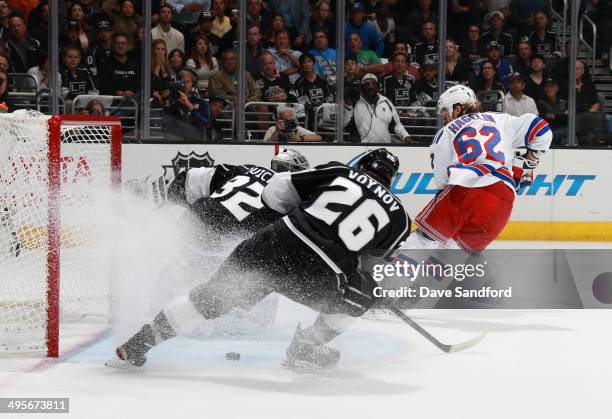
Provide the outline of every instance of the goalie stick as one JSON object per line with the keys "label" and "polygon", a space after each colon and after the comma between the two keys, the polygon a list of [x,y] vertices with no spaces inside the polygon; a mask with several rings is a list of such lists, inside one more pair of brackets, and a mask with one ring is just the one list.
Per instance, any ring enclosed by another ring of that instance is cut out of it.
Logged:
{"label": "goalie stick", "polygon": [[387,303],[383,305],[387,308],[400,319],[413,328],[428,340],[445,353],[458,352],[471,348],[483,340],[487,333],[483,333],[465,342],[451,345],[442,343],[418,324],[399,309],[398,307],[391,303]]}

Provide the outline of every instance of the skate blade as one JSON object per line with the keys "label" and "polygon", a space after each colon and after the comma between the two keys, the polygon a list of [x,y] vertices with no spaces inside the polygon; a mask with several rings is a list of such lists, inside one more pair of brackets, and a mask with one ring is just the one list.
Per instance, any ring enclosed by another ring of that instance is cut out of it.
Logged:
{"label": "skate blade", "polygon": [[137,371],[142,370],[142,367],[139,367],[134,365],[128,361],[122,360],[117,358],[113,358],[105,362],[105,366],[109,367],[110,368],[123,370],[128,371]]}
{"label": "skate blade", "polygon": [[292,370],[298,372],[305,372],[303,373],[313,372],[328,371],[334,369],[336,365],[325,366],[318,364],[302,360],[293,360],[288,358],[281,362],[281,366],[287,369]]}

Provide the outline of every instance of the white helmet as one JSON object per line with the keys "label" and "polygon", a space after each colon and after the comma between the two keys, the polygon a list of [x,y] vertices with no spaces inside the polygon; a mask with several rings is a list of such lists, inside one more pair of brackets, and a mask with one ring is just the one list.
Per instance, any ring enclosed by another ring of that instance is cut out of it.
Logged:
{"label": "white helmet", "polygon": [[471,104],[476,106],[477,100],[476,95],[472,89],[463,85],[455,85],[446,90],[439,98],[437,107],[439,114],[445,109],[452,115],[454,106],[458,104],[463,106]]}
{"label": "white helmet", "polygon": [[271,169],[276,172],[284,172],[289,171],[291,172],[309,169],[309,162],[303,154],[296,150],[285,148],[281,148],[277,154],[272,158],[271,165]]}

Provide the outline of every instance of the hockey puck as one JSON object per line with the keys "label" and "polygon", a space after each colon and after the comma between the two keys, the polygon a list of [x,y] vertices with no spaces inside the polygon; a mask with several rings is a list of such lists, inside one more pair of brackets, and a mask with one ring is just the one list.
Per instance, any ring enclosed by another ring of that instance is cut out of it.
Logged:
{"label": "hockey puck", "polygon": [[226,354],[226,359],[229,360],[240,360],[240,353],[233,352],[229,352],[227,353]]}

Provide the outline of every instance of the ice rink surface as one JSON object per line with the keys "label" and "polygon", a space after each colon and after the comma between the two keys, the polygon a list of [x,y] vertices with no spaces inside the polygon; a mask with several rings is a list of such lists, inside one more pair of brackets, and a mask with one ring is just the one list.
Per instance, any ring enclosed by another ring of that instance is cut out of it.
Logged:
{"label": "ice rink surface", "polygon": [[[315,313],[281,298],[276,323],[268,330],[252,334],[226,336],[218,335],[203,339],[176,338],[150,351],[149,362],[142,371],[128,372],[110,369],[103,365],[114,349],[113,336],[101,326],[85,337],[70,328],[62,329],[62,357],[58,360],[22,356],[0,357],[0,397],[69,397],[71,418],[335,418],[462,418],[479,419],[610,418],[609,388],[612,381],[612,310],[415,310],[408,314],[443,342],[454,343],[466,340],[482,332],[488,332],[487,338],[475,347],[460,353],[444,354],[406,325],[389,316],[378,316],[359,320],[350,331],[334,340],[332,344],[343,352],[338,368],[320,371],[298,372],[285,369],[279,365],[298,321],[311,322]],[[497,242],[496,248],[612,248],[612,243],[553,243]],[[241,353],[240,361],[226,360],[226,352]],[[42,416],[22,414],[20,418]]]}

